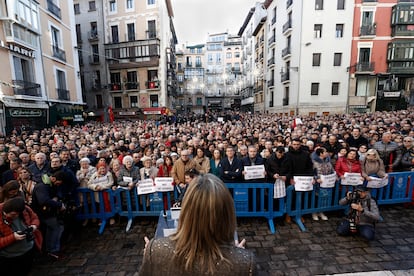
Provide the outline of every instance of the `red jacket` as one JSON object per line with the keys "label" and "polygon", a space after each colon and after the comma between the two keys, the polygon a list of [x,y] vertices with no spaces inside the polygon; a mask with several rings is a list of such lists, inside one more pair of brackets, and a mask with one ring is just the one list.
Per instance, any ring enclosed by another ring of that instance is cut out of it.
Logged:
{"label": "red jacket", "polygon": [[[36,214],[30,207],[26,206],[22,214],[23,221],[26,226],[35,225],[37,229],[33,232],[35,239],[35,243],[38,249],[41,249],[43,239],[41,233],[39,229],[40,222]],[[0,206],[0,213],[3,217],[3,219],[0,219],[0,249],[4,248],[12,244],[16,241],[13,232],[13,230],[10,225],[6,224],[4,221],[5,219],[3,213],[3,202]]]}
{"label": "red jacket", "polygon": [[340,177],[344,176],[345,172],[352,173],[361,173],[361,165],[359,160],[351,160],[344,157],[345,158],[339,158],[336,163],[335,168],[335,170],[339,177]]}

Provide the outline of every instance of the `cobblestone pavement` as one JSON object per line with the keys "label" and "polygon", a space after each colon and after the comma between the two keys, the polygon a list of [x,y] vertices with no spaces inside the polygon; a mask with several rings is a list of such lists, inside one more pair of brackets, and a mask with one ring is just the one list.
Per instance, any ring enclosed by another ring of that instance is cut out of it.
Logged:
{"label": "cobblestone pavement", "polygon": [[[263,219],[251,219],[244,218],[238,220],[238,233],[240,238],[247,238],[247,248],[254,251],[256,255],[258,275],[329,275],[343,273],[377,271],[374,275],[413,275],[414,263],[414,206],[406,207],[399,205],[379,207],[384,221],[377,224],[377,233],[375,241],[367,242],[358,237],[340,237],[335,234],[336,223],[341,219],[342,213],[327,213],[329,221],[313,221],[309,216],[305,216],[305,224],[308,231],[302,233],[294,223],[285,225],[281,220],[275,219],[277,234],[270,234],[267,222]],[[36,262],[31,275],[136,275],[142,260],[143,249],[144,245],[143,236],[153,237],[156,228],[157,218],[150,218],[150,225],[144,226],[141,222],[144,218],[137,218],[129,232],[125,233],[126,221],[122,220],[113,226],[108,226],[102,235],[97,235],[98,225],[92,225],[84,228],[80,237],[71,241],[64,249],[65,259],[54,262],[40,258]]]}

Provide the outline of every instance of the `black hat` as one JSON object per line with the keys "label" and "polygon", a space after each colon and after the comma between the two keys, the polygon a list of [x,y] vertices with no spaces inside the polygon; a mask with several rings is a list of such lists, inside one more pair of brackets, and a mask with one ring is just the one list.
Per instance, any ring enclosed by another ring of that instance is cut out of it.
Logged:
{"label": "black hat", "polygon": [[359,185],[355,187],[355,190],[358,191],[368,191],[367,187],[363,185]]}
{"label": "black hat", "polygon": [[280,153],[284,152],[283,153],[285,152],[285,148],[282,146],[277,146],[276,151],[277,152],[282,152]]}

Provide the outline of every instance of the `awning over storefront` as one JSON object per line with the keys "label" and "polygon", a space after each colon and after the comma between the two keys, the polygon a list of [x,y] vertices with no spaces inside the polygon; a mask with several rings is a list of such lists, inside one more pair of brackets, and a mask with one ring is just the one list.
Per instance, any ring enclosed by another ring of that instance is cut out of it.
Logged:
{"label": "awning over storefront", "polygon": [[36,108],[43,109],[48,109],[48,107],[49,107],[47,103],[42,101],[32,101],[34,102],[26,101],[20,101],[3,97],[4,98],[0,98],[0,101],[7,107],[25,108],[29,108],[36,109]]}

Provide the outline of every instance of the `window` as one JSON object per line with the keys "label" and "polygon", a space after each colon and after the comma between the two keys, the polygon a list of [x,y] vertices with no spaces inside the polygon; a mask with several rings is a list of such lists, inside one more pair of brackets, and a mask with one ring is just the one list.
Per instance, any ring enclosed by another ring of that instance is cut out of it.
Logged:
{"label": "window", "polygon": [[339,82],[332,82],[331,95],[339,95]]}
{"label": "window", "polygon": [[150,95],[150,103],[151,107],[157,107],[159,106],[158,101],[158,95]]}
{"label": "window", "polygon": [[127,74],[127,82],[135,82],[136,84],[137,80],[137,72],[135,71],[128,71]]}
{"label": "window", "polygon": [[122,108],[122,98],[117,96],[115,97],[114,98],[114,108]]}
{"label": "window", "polygon": [[56,73],[57,89],[58,99],[61,100],[68,100],[70,99],[69,94],[69,92],[66,87],[66,77],[65,72],[58,69],[57,68]]}
{"label": "window", "polygon": [[98,38],[97,22],[90,22],[90,23],[91,28],[90,39],[94,39]]}
{"label": "window", "polygon": [[323,10],[323,0],[315,0],[315,10]]}
{"label": "window", "polygon": [[319,91],[319,83],[312,83],[311,86],[311,95],[318,95]]}
{"label": "window", "polygon": [[77,42],[80,43],[82,42],[81,33],[81,26],[80,24],[76,24],[75,26],[76,28],[76,32]]}
{"label": "window", "polygon": [[112,12],[116,12],[117,8],[116,10],[117,7],[116,6],[116,0],[110,0],[109,3],[109,11]]}
{"label": "window", "polygon": [[131,24],[127,24],[127,31],[128,41],[134,41],[135,39],[135,24],[133,23],[129,23]]}
{"label": "window", "polygon": [[80,14],[80,4],[76,3],[78,4],[74,4],[74,13],[76,14]]}
{"label": "window", "polygon": [[138,97],[136,96],[130,96],[130,106],[133,107],[138,107]]}
{"label": "window", "polygon": [[235,52],[235,58],[240,58],[240,52]]}
{"label": "window", "polygon": [[133,9],[134,4],[133,0],[126,0],[126,8],[129,9]]}
{"label": "window", "polygon": [[201,57],[200,56],[196,56],[196,62],[195,60],[196,64],[196,67],[201,67],[202,65],[201,61]]}
{"label": "window", "polygon": [[121,77],[119,72],[115,72],[117,73],[110,73],[110,80],[111,84],[120,84],[121,82]]}
{"label": "window", "polygon": [[154,20],[150,20],[146,23],[148,24],[148,29],[147,31],[148,35],[148,39],[156,38],[156,21]]}
{"label": "window", "polygon": [[345,8],[345,0],[337,0],[337,10],[344,10]]}
{"label": "window", "polygon": [[147,0],[147,5],[155,5],[155,0]]}
{"label": "window", "polygon": [[16,80],[20,80],[30,82],[34,82],[34,78],[33,65],[31,60],[22,58],[15,56],[13,56],[14,67],[15,75]]}
{"label": "window", "polygon": [[334,56],[334,66],[341,66],[342,53],[335,53]]}
{"label": "window", "polygon": [[213,63],[213,54],[210,54],[209,52],[208,57],[208,63]]}
{"label": "window", "polygon": [[89,1],[89,11],[96,11],[96,6],[95,1]]}
{"label": "window", "polygon": [[96,100],[97,108],[103,108],[103,100],[102,95],[96,95]]}
{"label": "window", "polygon": [[320,66],[321,54],[322,53],[314,53],[313,55],[312,66]]}
{"label": "window", "polygon": [[119,41],[118,26],[111,26],[112,39],[112,43],[118,43]]}
{"label": "window", "polygon": [[321,38],[322,36],[322,24],[315,24],[314,27],[314,38]]}
{"label": "window", "polygon": [[99,46],[96,44],[92,45],[91,44],[93,56],[92,57],[92,62],[95,63],[99,63]]}
{"label": "window", "polygon": [[221,64],[221,55],[222,54],[218,53],[216,55],[216,62],[217,64]]}
{"label": "window", "polygon": [[227,52],[226,55],[227,60],[228,59],[232,58],[232,53],[231,52]]}
{"label": "window", "polygon": [[344,24],[336,24],[336,35],[335,33],[336,38],[342,38],[343,36],[343,32]]}

